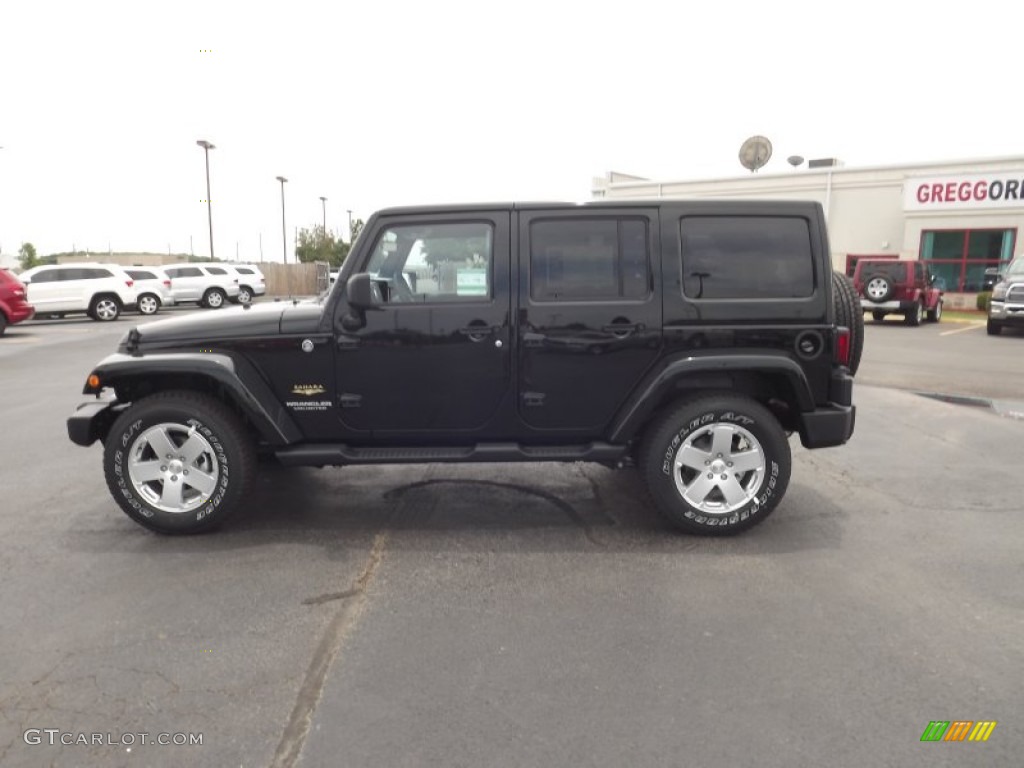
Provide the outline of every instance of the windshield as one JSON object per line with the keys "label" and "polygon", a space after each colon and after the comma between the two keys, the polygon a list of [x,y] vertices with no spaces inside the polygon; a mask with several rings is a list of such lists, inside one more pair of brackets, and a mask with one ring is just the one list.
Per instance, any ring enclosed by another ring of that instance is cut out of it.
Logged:
{"label": "windshield", "polygon": [[1004,274],[1006,276],[1015,276],[1024,275],[1024,257],[1018,257],[1011,262]]}

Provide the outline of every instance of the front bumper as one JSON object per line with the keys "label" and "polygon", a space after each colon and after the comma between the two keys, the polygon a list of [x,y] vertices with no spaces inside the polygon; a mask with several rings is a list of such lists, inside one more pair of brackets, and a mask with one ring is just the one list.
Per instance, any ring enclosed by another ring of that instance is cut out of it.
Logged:
{"label": "front bumper", "polygon": [[79,405],[76,410],[67,420],[68,435],[71,441],[81,446],[88,446],[98,440],[104,440],[117,416],[128,406],[115,401],[103,400],[93,400]]}
{"label": "front bumper", "polygon": [[1002,324],[1013,325],[1020,324],[1024,325],[1024,304],[992,300],[990,304],[989,319]]}

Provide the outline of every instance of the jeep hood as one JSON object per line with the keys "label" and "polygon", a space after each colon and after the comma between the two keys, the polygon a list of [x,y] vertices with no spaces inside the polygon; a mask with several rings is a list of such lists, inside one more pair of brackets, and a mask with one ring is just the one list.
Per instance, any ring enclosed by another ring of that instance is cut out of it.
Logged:
{"label": "jeep hood", "polygon": [[181,342],[207,342],[273,336],[283,333],[301,333],[314,331],[318,328],[322,308],[319,302],[282,302],[257,303],[246,308],[239,307],[217,310],[206,310],[186,316],[161,320],[137,326],[129,335],[137,334],[136,338],[142,346]]}

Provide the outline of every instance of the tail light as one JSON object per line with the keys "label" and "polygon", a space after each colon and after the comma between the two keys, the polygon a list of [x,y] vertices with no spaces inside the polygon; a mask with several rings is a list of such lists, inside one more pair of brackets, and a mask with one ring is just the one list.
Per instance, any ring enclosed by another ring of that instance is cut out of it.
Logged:
{"label": "tail light", "polygon": [[842,365],[849,366],[851,355],[851,334],[849,329],[844,327],[836,328],[834,361]]}

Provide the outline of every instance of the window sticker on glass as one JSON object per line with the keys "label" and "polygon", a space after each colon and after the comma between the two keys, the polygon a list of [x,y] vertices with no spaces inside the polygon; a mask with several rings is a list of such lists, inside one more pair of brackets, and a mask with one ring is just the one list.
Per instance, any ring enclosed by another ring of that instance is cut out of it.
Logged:
{"label": "window sticker on glass", "polygon": [[456,289],[457,296],[488,296],[487,281],[487,270],[482,268],[465,268],[457,270]]}

